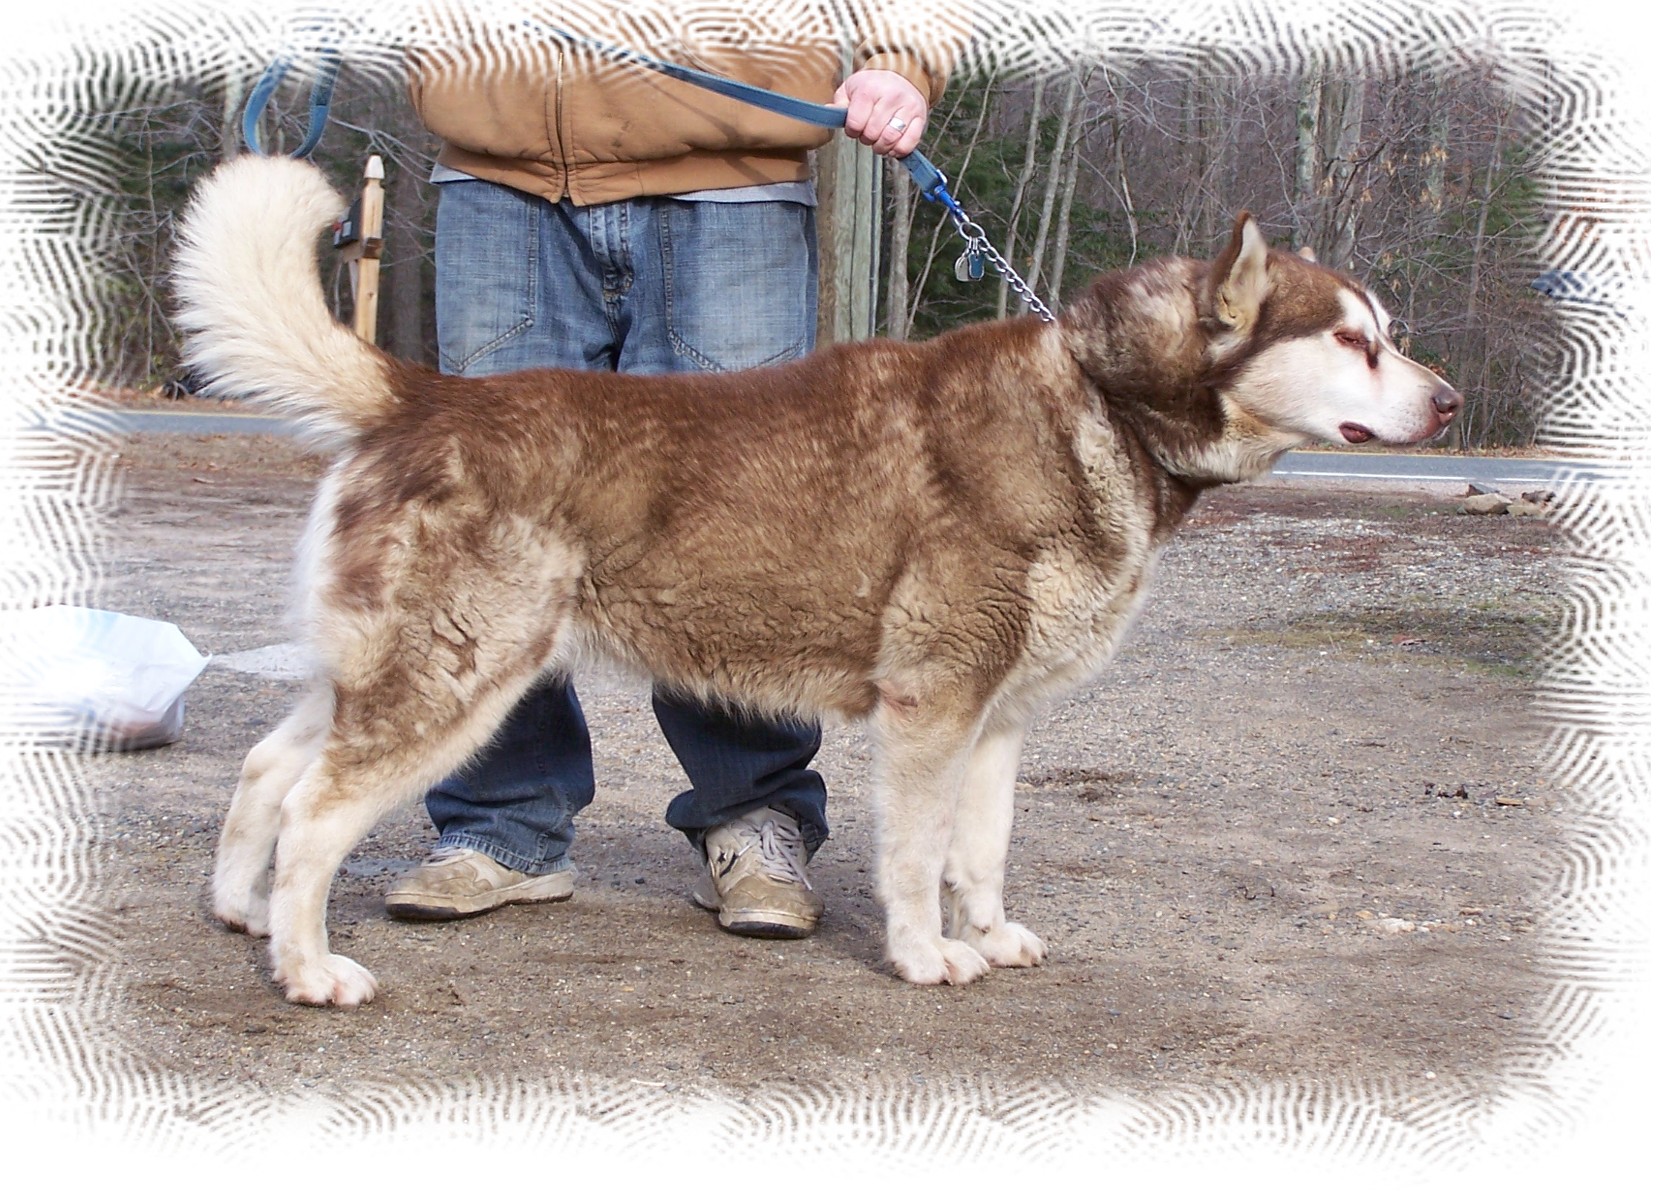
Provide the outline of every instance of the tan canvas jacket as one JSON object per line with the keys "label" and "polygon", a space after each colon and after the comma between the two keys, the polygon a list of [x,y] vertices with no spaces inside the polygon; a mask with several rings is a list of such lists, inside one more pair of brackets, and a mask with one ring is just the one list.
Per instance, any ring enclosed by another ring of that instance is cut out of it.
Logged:
{"label": "tan canvas jacket", "polygon": [[[411,96],[423,124],[443,140],[440,164],[549,199],[591,204],[628,198],[806,179],[809,151],[827,142],[834,132],[734,101],[640,67],[611,63],[538,31],[531,21],[507,32],[470,27],[468,17],[451,17],[448,39],[466,50],[419,52],[412,59]],[[818,103],[829,103],[844,74],[842,56],[825,17],[804,26],[823,6],[786,3],[685,34],[682,54],[664,46],[660,33],[653,46],[636,46],[660,57]],[[894,70],[914,83],[932,106],[942,94],[951,62],[967,41],[965,23],[918,18],[929,6],[910,4],[907,16],[881,20],[871,11],[854,44],[853,67]],[[625,24],[610,32],[621,45],[633,30]],[[843,4],[841,11],[877,8]]]}

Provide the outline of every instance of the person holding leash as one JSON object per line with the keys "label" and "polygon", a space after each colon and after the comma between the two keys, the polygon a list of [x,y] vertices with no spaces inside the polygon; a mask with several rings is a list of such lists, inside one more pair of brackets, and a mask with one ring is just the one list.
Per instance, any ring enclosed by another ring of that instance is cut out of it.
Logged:
{"label": "person holding leash", "polygon": [[[432,180],[441,187],[436,232],[436,315],[440,371],[473,377],[544,366],[645,373],[736,370],[800,357],[812,348],[817,320],[817,257],[809,154],[833,134],[552,40],[482,68],[465,57],[419,62],[410,88],[419,117],[444,142]],[[824,782],[809,766],[821,743],[818,727],[796,721],[755,719],[657,690],[653,713],[692,785],[669,804],[666,818],[703,855],[707,870],[693,897],[734,934],[801,938],[813,932],[823,909],[805,867],[827,835]],[[572,683],[558,678],[538,684],[520,703],[483,756],[430,791],[425,803],[440,836],[427,860],[394,880],[384,898],[389,914],[406,919],[449,919],[572,895],[574,818],[594,794],[589,732]],[[845,131],[883,155],[901,157],[916,147],[945,83],[948,52],[865,39],[844,79],[834,45],[715,47],[693,65],[742,81],[848,110]]]}

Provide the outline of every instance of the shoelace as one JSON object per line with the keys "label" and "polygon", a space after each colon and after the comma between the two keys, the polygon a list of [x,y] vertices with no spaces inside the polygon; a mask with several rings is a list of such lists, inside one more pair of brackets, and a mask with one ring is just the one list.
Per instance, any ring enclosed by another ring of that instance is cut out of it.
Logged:
{"label": "shoelace", "polygon": [[799,831],[786,829],[773,820],[767,820],[759,828],[761,857],[764,872],[773,880],[780,883],[798,883],[810,891],[811,885],[800,864],[805,854],[804,842]]}
{"label": "shoelace", "polygon": [[745,854],[758,849],[761,869],[768,878],[780,884],[798,884],[811,892],[812,886],[800,864],[805,855],[804,842],[799,832],[768,818],[755,828],[757,841],[745,841],[737,852],[728,857],[715,873],[724,876]]}

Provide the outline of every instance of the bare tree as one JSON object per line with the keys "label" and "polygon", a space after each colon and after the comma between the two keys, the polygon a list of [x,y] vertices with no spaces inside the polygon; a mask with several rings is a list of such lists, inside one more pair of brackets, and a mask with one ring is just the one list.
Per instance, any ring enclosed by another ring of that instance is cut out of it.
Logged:
{"label": "bare tree", "polygon": [[[1005,260],[1012,262],[1016,260],[1016,232],[1021,215],[1026,192],[1035,173],[1040,137],[1046,79],[1040,75],[1034,82],[1025,142],[1024,157],[1017,177],[1013,195],[1007,214],[1009,233],[1002,253]],[[1000,319],[1008,314],[1008,282],[999,278],[997,291],[996,316]]]}
{"label": "bare tree", "polygon": [[1072,143],[1072,128],[1081,89],[1079,73],[1076,69],[1066,71],[1066,91],[1061,106],[1058,129],[1051,147],[1037,229],[1027,263],[1025,277],[1028,285],[1035,290],[1039,285],[1044,255],[1052,224],[1061,180],[1066,171],[1066,163],[1070,156],[1068,150]]}
{"label": "bare tree", "polygon": [[1297,104],[1296,240],[1313,248],[1321,261],[1341,266],[1352,266],[1360,204],[1363,200],[1360,167],[1357,159],[1364,111],[1365,81],[1313,70],[1305,76]]}

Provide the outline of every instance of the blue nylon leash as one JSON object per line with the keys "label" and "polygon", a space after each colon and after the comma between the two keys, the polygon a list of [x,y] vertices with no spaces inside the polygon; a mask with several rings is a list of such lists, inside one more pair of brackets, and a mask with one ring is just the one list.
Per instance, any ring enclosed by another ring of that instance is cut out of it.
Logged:
{"label": "blue nylon leash", "polygon": [[[641,66],[704,89],[793,119],[831,129],[844,128],[847,116],[847,109],[807,101],[719,75],[655,58],[634,50],[612,45],[555,27],[541,26],[545,30],[566,41],[617,61]],[[918,151],[913,151],[898,160],[906,167],[922,194],[930,200],[950,207],[955,202],[949,194],[947,177]]]}
{"label": "blue nylon leash", "polygon": [[[847,109],[800,99],[716,74],[659,59],[556,27],[526,20],[524,24],[615,61],[637,65],[706,90],[787,117],[826,128],[841,129],[846,125]],[[1020,299],[1045,322],[1054,323],[1054,315],[989,241],[983,229],[971,220],[949,189],[947,177],[917,149],[900,158],[924,198],[943,207],[967,247],[956,263],[955,272],[960,282],[981,279],[984,263],[989,261]],[[342,61],[338,51],[324,47],[311,94],[308,134],[291,156],[298,158],[308,156],[320,141],[326,126],[332,93]],[[255,153],[266,154],[258,129],[261,115],[292,64],[286,55],[273,62],[258,81],[245,108],[242,130],[244,142]]]}
{"label": "blue nylon leash", "polygon": [[[312,86],[307,134],[301,145],[291,153],[293,158],[307,157],[319,143],[326,128],[333,90],[341,67],[341,56],[337,50],[322,48],[317,77]],[[267,154],[260,131],[260,121],[264,111],[292,64],[291,57],[280,56],[265,70],[251,93],[243,114],[242,135],[244,143],[252,152],[263,155]]]}
{"label": "blue nylon leash", "polygon": [[[556,27],[534,22],[537,29],[616,61],[633,64],[774,113],[831,129],[844,128],[848,110],[804,100],[719,75],[659,59],[631,49],[609,44]],[[959,281],[977,280],[983,276],[983,263],[988,260],[1027,306],[1045,322],[1054,323],[1054,315],[997,251],[981,227],[973,222],[950,191],[946,175],[916,149],[899,159],[911,175],[923,197],[942,206],[967,246],[954,268]]]}

